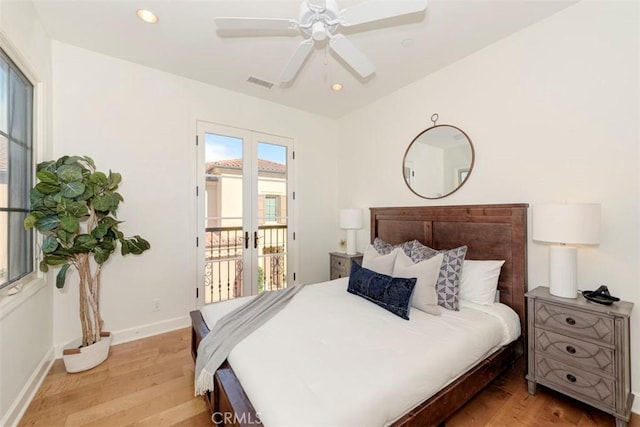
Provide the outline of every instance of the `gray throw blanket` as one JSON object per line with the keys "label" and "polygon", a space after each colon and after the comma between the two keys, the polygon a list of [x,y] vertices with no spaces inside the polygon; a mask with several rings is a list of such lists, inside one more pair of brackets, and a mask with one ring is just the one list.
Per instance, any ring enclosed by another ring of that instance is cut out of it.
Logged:
{"label": "gray throw blanket", "polygon": [[303,285],[297,285],[280,290],[263,292],[252,300],[219,319],[215,324],[212,330],[203,338],[198,347],[195,371],[195,395],[202,395],[213,390],[213,375],[222,364],[236,345],[271,318],[277,313],[302,289]]}

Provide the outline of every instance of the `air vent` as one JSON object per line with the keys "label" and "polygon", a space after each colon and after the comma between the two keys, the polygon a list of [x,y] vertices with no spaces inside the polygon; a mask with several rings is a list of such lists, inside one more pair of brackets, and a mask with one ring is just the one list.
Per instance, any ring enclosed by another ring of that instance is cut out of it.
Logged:
{"label": "air vent", "polygon": [[274,84],[270,82],[254,77],[250,76],[247,81],[248,82],[254,84],[270,89],[272,88]]}

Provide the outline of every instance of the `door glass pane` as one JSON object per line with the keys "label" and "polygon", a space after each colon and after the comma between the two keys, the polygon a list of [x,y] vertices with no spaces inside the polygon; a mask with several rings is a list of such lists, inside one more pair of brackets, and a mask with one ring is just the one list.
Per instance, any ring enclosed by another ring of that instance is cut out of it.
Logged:
{"label": "door glass pane", "polygon": [[257,147],[258,153],[258,260],[258,292],[279,289],[286,287],[287,267],[287,190],[288,184],[287,147],[271,143],[259,142]]}
{"label": "door glass pane", "polygon": [[244,240],[242,224],[243,206],[243,139],[208,133],[205,136],[205,231],[205,303],[220,301],[243,296],[243,260]]}

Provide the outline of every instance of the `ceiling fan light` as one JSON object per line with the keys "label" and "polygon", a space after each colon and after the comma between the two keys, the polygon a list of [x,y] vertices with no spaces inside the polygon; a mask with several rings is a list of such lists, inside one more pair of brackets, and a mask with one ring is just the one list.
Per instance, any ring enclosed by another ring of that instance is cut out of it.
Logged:
{"label": "ceiling fan light", "polygon": [[317,21],[313,23],[312,28],[312,32],[311,34],[313,39],[317,41],[321,41],[325,39],[327,35],[326,32],[326,28],[324,22],[320,21]]}

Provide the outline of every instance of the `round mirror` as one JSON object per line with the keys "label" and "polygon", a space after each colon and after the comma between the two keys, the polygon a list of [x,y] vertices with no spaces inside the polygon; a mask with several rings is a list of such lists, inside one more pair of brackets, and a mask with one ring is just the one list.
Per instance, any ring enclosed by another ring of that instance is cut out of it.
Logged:
{"label": "round mirror", "polygon": [[467,180],[473,168],[474,162],[474,149],[470,139],[465,132],[455,126],[447,125],[435,125],[417,135],[408,147],[404,157],[403,166],[404,180],[411,191],[422,198],[431,199],[437,199],[450,195],[459,189]]}

